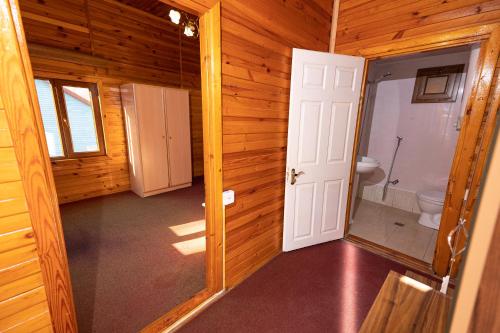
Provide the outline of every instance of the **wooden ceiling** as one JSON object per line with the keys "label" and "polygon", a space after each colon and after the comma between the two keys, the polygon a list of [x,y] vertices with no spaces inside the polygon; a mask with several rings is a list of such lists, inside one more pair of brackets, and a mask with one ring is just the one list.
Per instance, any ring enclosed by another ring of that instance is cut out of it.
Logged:
{"label": "wooden ceiling", "polygon": [[[179,9],[168,5],[158,0],[116,0],[122,3],[133,7],[140,10],[147,12],[159,17],[165,18],[170,20],[169,15],[170,10],[173,9],[180,11]],[[192,14],[187,13],[183,11],[187,16],[194,19],[196,16]]]}

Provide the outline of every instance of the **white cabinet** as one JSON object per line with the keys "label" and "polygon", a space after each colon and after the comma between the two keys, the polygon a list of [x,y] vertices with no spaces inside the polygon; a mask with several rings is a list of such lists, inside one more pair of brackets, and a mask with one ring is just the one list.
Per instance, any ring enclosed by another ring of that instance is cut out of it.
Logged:
{"label": "white cabinet", "polygon": [[190,186],[192,182],[189,105],[189,94],[188,90],[161,87],[134,83],[121,86],[122,103],[124,110],[128,144],[130,178],[132,191],[142,197]]}

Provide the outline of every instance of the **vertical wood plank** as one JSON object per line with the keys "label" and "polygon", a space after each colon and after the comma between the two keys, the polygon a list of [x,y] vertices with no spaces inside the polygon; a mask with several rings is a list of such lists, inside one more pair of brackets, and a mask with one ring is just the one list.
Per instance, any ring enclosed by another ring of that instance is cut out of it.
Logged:
{"label": "vertical wood plank", "polygon": [[204,159],[206,214],[206,232],[207,246],[206,259],[207,267],[206,272],[208,289],[213,292],[217,292],[223,288],[224,280],[223,276],[224,268],[223,250],[224,220],[222,194],[222,98],[221,43],[221,12],[220,1],[200,17],[200,49],[202,80],[202,105],[203,125]]}
{"label": "vertical wood plank", "polygon": [[[482,65],[479,72],[479,82],[471,94],[469,107],[464,118],[464,123],[458,139],[456,151],[451,170],[437,242],[433,264],[434,271],[441,276],[446,275],[451,256],[447,241],[448,234],[457,224],[460,217],[469,218],[465,215],[466,209],[464,205],[465,192],[472,186],[470,177],[474,177],[474,170],[479,167],[481,171],[485,162],[484,158],[480,161],[476,155],[476,150],[482,145],[479,141],[483,128],[482,124],[487,111],[487,104],[491,86],[493,82],[493,77],[500,52],[500,25],[492,31],[490,38],[484,43],[478,62]],[[468,201],[475,201],[478,192],[474,189],[469,193]],[[456,274],[460,259],[457,257],[453,273]],[[459,236],[459,248],[464,241],[463,236]],[[470,221],[466,222],[466,227],[470,230]],[[479,176],[477,176],[475,185],[479,183]],[[494,122],[489,124],[494,127]]]}
{"label": "vertical wood plank", "polygon": [[37,124],[36,114],[38,106],[35,98],[34,91],[33,75],[29,63],[26,44],[23,33],[18,4],[15,0],[2,0],[0,7],[0,93],[5,109],[7,121],[10,129],[26,197],[35,236],[38,246],[38,252],[42,269],[43,280],[49,300],[50,314],[55,330],[61,332],[76,332],[76,321],[64,245],[57,208],[57,202],[48,164],[47,152],[43,151],[43,147]]}

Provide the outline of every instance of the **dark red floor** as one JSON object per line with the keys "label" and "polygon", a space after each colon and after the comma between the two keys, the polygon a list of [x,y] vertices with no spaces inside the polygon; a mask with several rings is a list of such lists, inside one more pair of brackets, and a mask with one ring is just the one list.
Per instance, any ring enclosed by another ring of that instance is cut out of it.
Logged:
{"label": "dark red floor", "polygon": [[357,332],[371,306],[389,271],[393,270],[405,274],[406,267],[371,253],[345,241],[335,241],[320,245],[282,254],[242,283],[181,329],[181,333],[199,332]]}
{"label": "dark red floor", "polygon": [[177,235],[170,227],[204,219],[204,210],[201,205],[204,195],[202,179],[195,179],[192,187],[144,198],[139,197],[131,192],[125,192],[63,205],[61,211],[79,329],[79,333],[135,333],[177,305],[183,303],[205,287],[205,252],[184,254],[175,247],[176,243],[193,240],[204,236],[204,231],[182,235]]}

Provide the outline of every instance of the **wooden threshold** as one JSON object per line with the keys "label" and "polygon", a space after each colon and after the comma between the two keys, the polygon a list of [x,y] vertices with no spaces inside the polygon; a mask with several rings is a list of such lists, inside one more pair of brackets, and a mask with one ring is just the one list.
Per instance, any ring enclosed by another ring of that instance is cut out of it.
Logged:
{"label": "wooden threshold", "polygon": [[167,329],[173,325],[178,321],[189,314],[193,310],[200,306],[211,297],[215,294],[206,288],[199,292],[193,297],[187,301],[178,305],[172,309],[166,314],[156,320],[141,330],[142,333],[162,332]]}
{"label": "wooden threshold", "polygon": [[193,320],[199,315],[206,309],[223,297],[227,292],[227,290],[222,290],[217,293],[213,295],[203,302],[197,306],[191,311],[189,312],[167,328],[162,332],[167,333],[176,332],[184,326]]}
{"label": "wooden threshold", "polygon": [[349,234],[345,236],[344,240],[348,241],[361,248],[398,263],[403,265],[439,280],[442,278],[438,276],[432,271],[432,264],[410,256],[386,247],[373,242],[354,235]]}

